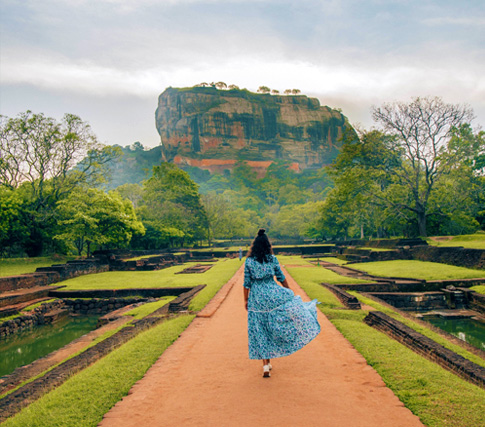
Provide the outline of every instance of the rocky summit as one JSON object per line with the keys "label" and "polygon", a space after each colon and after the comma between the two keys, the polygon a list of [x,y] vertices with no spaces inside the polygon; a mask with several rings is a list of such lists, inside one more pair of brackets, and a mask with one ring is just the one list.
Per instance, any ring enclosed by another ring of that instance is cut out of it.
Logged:
{"label": "rocky summit", "polygon": [[285,96],[253,93],[244,89],[220,90],[213,87],[168,88],[160,95],[156,112],[156,126],[160,135],[164,160],[173,162],[182,166],[186,165],[199,167],[214,172],[220,172],[225,169],[231,169],[237,161],[243,160],[256,169],[265,170],[273,160],[289,160],[291,168],[297,171],[302,169],[320,167],[330,163],[336,155],[340,144],[339,140],[346,128],[352,129],[346,117],[337,110],[321,105],[318,99],[300,95]]}

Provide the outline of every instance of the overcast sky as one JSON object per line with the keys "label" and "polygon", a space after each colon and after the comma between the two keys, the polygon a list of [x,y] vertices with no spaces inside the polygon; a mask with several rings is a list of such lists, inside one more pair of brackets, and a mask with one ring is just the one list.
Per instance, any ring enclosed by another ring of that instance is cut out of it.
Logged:
{"label": "overcast sky", "polygon": [[323,105],[341,108],[351,123],[371,127],[370,107],[389,101],[408,101],[415,96],[441,96],[446,102],[470,104],[477,116],[473,127],[485,124],[485,0],[298,0],[0,0],[0,114],[12,117],[27,109],[60,119],[64,113],[73,113],[90,123],[101,142],[125,146],[139,140],[145,146],[158,146],[159,140],[154,121],[158,95],[167,87],[187,87],[202,82],[221,81],[254,91],[262,85],[282,91],[288,88],[299,88],[303,94],[318,98]]}

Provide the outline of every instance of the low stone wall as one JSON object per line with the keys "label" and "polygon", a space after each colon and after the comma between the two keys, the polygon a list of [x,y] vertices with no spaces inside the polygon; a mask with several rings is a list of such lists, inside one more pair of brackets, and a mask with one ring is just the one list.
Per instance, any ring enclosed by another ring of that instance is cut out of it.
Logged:
{"label": "low stone wall", "polygon": [[361,304],[357,298],[349,294],[343,290],[333,285],[325,283],[320,284],[325,287],[337,296],[337,297],[347,308],[355,310],[361,310]]}
{"label": "low stone wall", "polygon": [[470,279],[448,280],[433,281],[399,282],[398,279],[388,279],[390,281],[382,282],[355,284],[337,284],[335,286],[343,290],[349,291],[350,290],[361,292],[367,292],[371,293],[376,292],[429,292],[438,291],[451,285],[457,287],[461,287],[468,288],[474,286],[485,284],[485,279]]}
{"label": "low stone wall", "polygon": [[381,312],[371,311],[364,320],[365,323],[385,333],[419,354],[447,369],[468,381],[485,388],[485,368],[474,363],[468,360],[428,338],[389,316]]}
{"label": "low stone wall", "polygon": [[446,295],[442,292],[405,293],[401,292],[387,293],[378,292],[369,294],[376,298],[380,299],[392,306],[404,311],[426,311],[444,309],[450,308],[447,301]]}
{"label": "low stone wall", "polygon": [[0,292],[4,292],[16,290],[22,288],[30,288],[38,286],[44,286],[60,281],[60,277],[59,273],[55,272],[44,272],[42,273],[33,273],[16,276],[0,277]]}
{"label": "low stone wall", "polygon": [[485,269],[485,250],[479,249],[473,249],[458,247],[439,247],[429,246],[427,247],[414,247],[410,249],[413,259],[424,261],[438,262],[448,264],[470,268],[479,269]]}
{"label": "low stone wall", "polygon": [[458,289],[463,292],[465,297],[465,301],[470,309],[477,311],[485,315],[485,294],[480,294],[472,290],[463,288]]}
{"label": "low stone wall", "polygon": [[154,298],[115,298],[113,297],[108,299],[101,299],[97,298],[89,299],[64,299],[63,301],[66,307],[70,312],[82,314],[105,314],[131,304],[146,302]]}
{"label": "low stone wall", "polygon": [[366,247],[387,248],[392,249],[401,247],[427,246],[427,242],[420,238],[411,238],[409,239],[401,238],[399,239],[379,239],[375,240],[359,239],[355,239],[344,241],[334,241],[335,245],[340,246],[359,246]]}
{"label": "low stone wall", "polygon": [[35,308],[31,313],[19,316],[15,318],[4,322],[0,324],[0,339],[2,339],[25,330],[30,329],[38,325],[42,325],[51,322],[52,318],[44,314],[61,308],[65,303],[61,300],[52,302],[43,304]]}
{"label": "low stone wall", "polygon": [[341,259],[345,259],[351,263],[370,262],[380,261],[397,260],[408,260],[413,259],[409,251],[402,249],[391,249],[387,251],[373,251],[372,249],[350,248],[343,248],[339,250],[340,255],[338,257]]}
{"label": "low stone wall", "polygon": [[49,292],[49,296],[55,298],[117,298],[135,296],[139,296],[147,298],[152,297],[156,298],[166,296],[177,296],[192,290],[194,287],[174,287],[172,288],[138,288],[94,290],[70,290],[72,291],[54,290]]}
{"label": "low stone wall", "polygon": [[110,270],[106,257],[102,258],[74,261],[69,261],[68,263],[55,265],[48,267],[41,267],[37,269],[35,273],[16,276],[4,277],[0,277],[0,292],[3,292],[38,286],[44,286],[64,280],[82,275],[103,272]]}

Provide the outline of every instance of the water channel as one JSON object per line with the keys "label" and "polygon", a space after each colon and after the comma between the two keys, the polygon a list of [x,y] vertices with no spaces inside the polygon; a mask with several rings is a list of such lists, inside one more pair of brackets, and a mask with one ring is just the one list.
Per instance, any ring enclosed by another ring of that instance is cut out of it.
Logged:
{"label": "water channel", "polygon": [[10,374],[18,367],[26,365],[62,347],[70,342],[92,330],[96,327],[98,316],[84,316],[80,317],[67,317],[59,320],[54,323],[36,327],[30,330],[26,330],[4,340],[0,341],[0,377]]}
{"label": "water channel", "polygon": [[436,316],[427,316],[422,318],[437,327],[482,350],[485,350],[485,323],[472,319],[467,318],[457,319],[453,319]]}

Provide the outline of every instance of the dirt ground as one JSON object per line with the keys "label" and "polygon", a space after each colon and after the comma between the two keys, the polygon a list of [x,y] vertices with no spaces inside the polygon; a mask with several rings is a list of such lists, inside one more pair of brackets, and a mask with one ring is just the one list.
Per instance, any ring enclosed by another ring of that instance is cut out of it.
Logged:
{"label": "dirt ground", "polygon": [[[271,378],[262,378],[262,362],[248,359],[247,340],[247,315],[243,305],[242,286],[243,272],[241,268],[173,345],[167,349],[141,380],[133,386],[128,395],[106,414],[99,426],[133,426],[142,427],[165,426],[244,426],[399,427],[422,426],[418,418],[411,413],[384,384],[380,376],[320,312],[318,317],[323,330],[318,337],[303,349],[292,355],[272,360],[273,369]],[[287,274],[291,289],[308,299],[296,282]]]}

